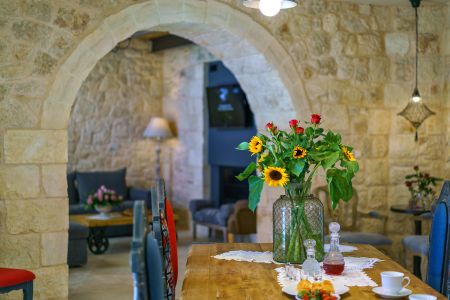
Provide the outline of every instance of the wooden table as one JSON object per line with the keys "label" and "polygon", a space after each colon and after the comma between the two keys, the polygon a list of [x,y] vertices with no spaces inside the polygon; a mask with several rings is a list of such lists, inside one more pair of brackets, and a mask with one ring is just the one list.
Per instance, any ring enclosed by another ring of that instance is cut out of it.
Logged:
{"label": "wooden table", "polygon": [[[272,244],[230,244],[215,244],[193,245],[188,256],[185,277],[182,288],[181,299],[186,300],[221,299],[253,299],[257,300],[264,299],[292,299],[290,296],[283,294],[276,278],[277,274],[274,269],[279,265],[219,260],[212,258],[214,255],[233,250],[262,251],[272,251]],[[393,270],[403,272],[412,279],[409,288],[415,293],[432,294],[443,300],[447,299],[437,292],[385,255],[371,246],[367,245],[357,245],[358,250],[351,253],[345,253],[346,256],[368,257],[379,258],[385,261],[377,263],[373,269],[365,269],[366,273],[378,284],[380,284],[380,271]],[[351,287],[349,293],[343,295],[342,299],[380,299],[371,291],[372,287]]]}
{"label": "wooden table", "polygon": [[[70,221],[78,223],[89,228],[89,235],[87,241],[89,250],[95,254],[102,254],[106,252],[109,246],[109,239],[105,235],[105,227],[128,225],[133,225],[133,215],[125,215],[119,212],[116,213],[110,213],[111,218],[107,219],[95,219],[91,217],[96,216],[92,214],[80,215],[70,215]],[[151,215],[149,212],[148,219],[151,223]]]}

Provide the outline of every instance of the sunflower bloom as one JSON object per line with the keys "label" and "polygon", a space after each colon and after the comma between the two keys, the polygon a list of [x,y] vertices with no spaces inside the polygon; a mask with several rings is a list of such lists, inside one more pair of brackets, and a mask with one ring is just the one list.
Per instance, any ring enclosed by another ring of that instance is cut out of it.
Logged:
{"label": "sunflower bloom", "polygon": [[262,150],[263,143],[259,137],[255,136],[250,140],[249,145],[249,150],[252,154],[253,155],[261,152]]}
{"label": "sunflower bloom", "polygon": [[264,162],[265,159],[268,155],[268,153],[265,153],[261,154],[259,158],[257,163],[258,163],[259,166],[262,162]]}
{"label": "sunflower bloom", "polygon": [[299,146],[298,146],[296,147],[295,147],[292,154],[293,158],[298,159],[304,158],[307,154],[307,150]]}
{"label": "sunflower bloom", "polygon": [[284,168],[274,167],[269,167],[264,170],[264,179],[267,184],[271,187],[277,187],[286,186],[289,181],[289,176]]}
{"label": "sunflower bloom", "polygon": [[354,161],[356,160],[352,152],[347,149],[346,147],[341,147],[342,150],[344,154],[349,161]]}

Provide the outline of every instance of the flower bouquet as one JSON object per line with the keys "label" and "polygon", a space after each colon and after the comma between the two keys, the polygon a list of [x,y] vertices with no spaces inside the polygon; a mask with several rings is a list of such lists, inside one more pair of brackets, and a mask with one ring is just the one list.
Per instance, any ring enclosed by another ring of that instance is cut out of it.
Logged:
{"label": "flower bouquet", "polygon": [[429,173],[424,173],[419,170],[419,166],[414,166],[415,173],[405,176],[405,184],[410,191],[412,200],[411,205],[413,207],[418,207],[420,206],[425,209],[431,209],[431,203],[434,199],[436,195],[434,189],[439,181],[443,179],[431,176]]}
{"label": "flower bouquet", "polygon": [[94,194],[88,195],[87,199],[86,208],[90,209],[94,209],[98,211],[103,217],[108,217],[108,213],[111,212],[113,206],[120,205],[123,201],[123,197],[117,195],[115,191],[107,189],[103,184]]}
{"label": "flower bouquet", "polygon": [[[353,196],[352,180],[360,168],[352,152],[352,147],[342,144],[341,136],[330,131],[326,131],[320,127],[321,115],[313,114],[310,121],[302,127],[299,121],[294,119],[289,122],[290,131],[280,130],[271,122],[266,125],[268,134],[259,134],[255,136],[248,142],[242,142],[236,149],[248,151],[255,156],[257,161],[250,163],[247,167],[237,178],[242,181],[248,178],[249,186],[249,208],[254,212],[259,202],[264,183],[271,187],[284,187],[286,195],[281,197],[274,205],[274,259],[281,262],[301,263],[307,258],[303,242],[308,239],[316,239],[316,257],[319,261],[323,259],[324,254],[323,243],[323,206],[319,200],[310,195],[312,179],[316,175],[319,168],[325,171],[328,188],[333,208],[337,207],[340,200],[349,201]],[[276,203],[282,200],[286,202],[280,206]],[[277,212],[281,206],[282,211]]]}

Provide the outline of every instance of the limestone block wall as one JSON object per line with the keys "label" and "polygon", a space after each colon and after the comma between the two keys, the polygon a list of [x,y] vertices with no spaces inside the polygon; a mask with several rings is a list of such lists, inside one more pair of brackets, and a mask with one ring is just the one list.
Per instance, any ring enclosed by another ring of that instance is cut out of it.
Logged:
{"label": "limestone block wall", "polygon": [[[304,0],[298,8],[283,12],[275,18],[267,18],[233,0],[161,0],[75,1],[25,0],[21,1],[0,1],[0,59],[0,240],[0,265],[25,267],[37,272],[35,299],[67,299],[67,269],[65,262],[67,239],[67,212],[65,177],[68,149],[67,131],[70,113],[80,86],[97,62],[119,42],[137,31],[161,26],[172,32],[191,38],[228,64],[248,94],[260,129],[269,119],[282,120],[296,114],[304,120],[311,111],[322,113],[326,121],[324,125],[343,132],[345,141],[355,145],[360,154],[361,171],[356,179],[356,186],[361,197],[360,210],[387,209],[391,204],[407,201],[408,196],[401,179],[416,162],[437,176],[449,177],[449,144],[449,30],[443,30],[445,24],[449,24],[448,6],[424,6],[421,10],[421,91],[425,100],[438,115],[428,120],[421,129],[419,144],[414,144],[411,126],[395,114],[405,106],[413,87],[413,10],[403,8],[349,4],[331,0]],[[388,228],[397,248],[402,234],[412,232],[409,220],[398,215],[389,214]],[[258,211],[261,240],[270,239],[270,210],[274,197],[267,197]],[[254,54],[262,63],[245,64],[247,53]],[[222,36],[234,37],[231,42],[221,44]],[[232,56],[244,58],[233,65]],[[374,225],[363,223],[363,228],[376,229]],[[265,66],[259,71],[255,66]]]}
{"label": "limestone block wall", "polygon": [[161,54],[150,53],[150,44],[138,39],[132,39],[131,43],[127,48],[114,50],[100,60],[84,82],[78,92],[72,112],[68,130],[69,144],[69,153],[68,172],[75,170],[81,171],[112,170],[127,167],[127,182],[129,186],[149,188],[155,177],[155,166],[156,160],[154,142],[143,137],[144,130],[151,118],[162,114],[162,99],[163,95],[162,72],[163,59]]}
{"label": "limestone block wall", "polygon": [[163,158],[165,162],[164,169],[164,175],[167,185],[168,193],[174,201],[187,207],[189,200],[208,197],[209,193],[209,173],[207,164],[206,129],[205,117],[207,108],[204,101],[204,63],[215,60],[207,50],[196,45],[191,45],[168,50],[163,52],[164,59],[163,70],[163,87],[164,92],[163,107],[163,115],[176,124],[177,138],[172,140],[167,143],[171,151],[164,151]]}

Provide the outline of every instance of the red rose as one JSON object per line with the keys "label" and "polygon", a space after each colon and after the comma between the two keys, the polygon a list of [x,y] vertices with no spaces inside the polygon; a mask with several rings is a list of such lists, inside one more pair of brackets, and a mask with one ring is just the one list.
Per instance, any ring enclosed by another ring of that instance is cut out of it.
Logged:
{"label": "red rose", "polygon": [[303,134],[304,132],[304,128],[303,127],[299,127],[297,128],[296,129],[296,134]]}
{"label": "red rose", "polygon": [[270,131],[274,128],[274,126],[273,122],[270,122],[266,124],[266,128],[269,132]]}
{"label": "red rose", "polygon": [[311,123],[314,124],[319,124],[321,120],[321,116],[318,114],[312,114],[311,119]]}
{"label": "red rose", "polygon": [[405,184],[407,187],[411,187],[412,186],[412,182],[408,181],[406,181]]}
{"label": "red rose", "polygon": [[298,120],[294,119],[293,118],[290,122],[289,120],[289,124],[290,128],[297,128],[298,124]]}

